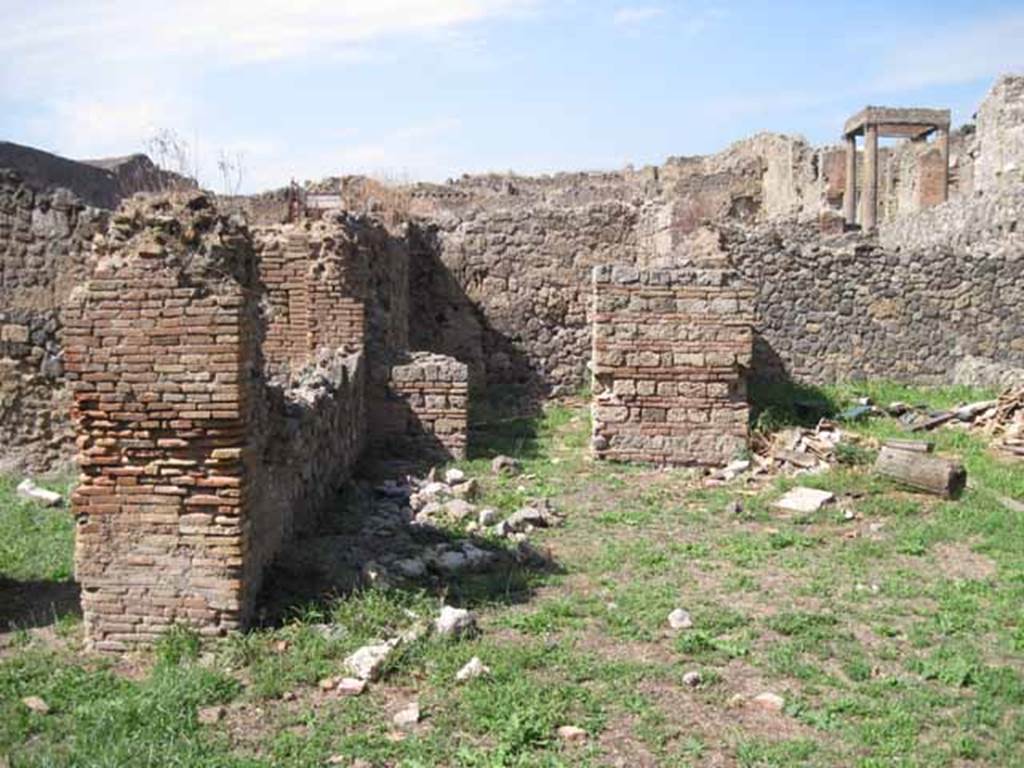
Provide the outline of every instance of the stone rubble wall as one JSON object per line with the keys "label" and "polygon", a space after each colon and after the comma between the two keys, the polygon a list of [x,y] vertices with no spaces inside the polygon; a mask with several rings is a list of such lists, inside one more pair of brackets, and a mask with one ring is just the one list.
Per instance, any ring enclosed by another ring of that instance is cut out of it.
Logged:
{"label": "stone rubble wall", "polygon": [[0,445],[0,463],[31,471],[46,469],[69,462],[74,450],[74,433],[67,415],[70,410],[70,393],[65,385],[63,352],[58,335],[61,323],[58,311],[9,310],[0,312]]}
{"label": "stone rubble wall", "polygon": [[980,106],[977,116],[977,153],[974,172],[974,191],[985,193],[1000,192],[1015,189],[1024,184],[1024,75],[1007,75],[998,79]]}
{"label": "stone rubble wall", "polygon": [[[1019,249],[974,250],[943,246],[901,250],[884,249],[876,239],[853,234],[823,239],[812,225],[779,222],[754,228],[723,227],[723,246],[736,270],[756,289],[754,374],[761,379],[787,377],[811,383],[873,378],[935,384],[952,383],[957,363],[969,356],[1010,368],[1024,365],[1024,260]],[[927,215],[939,215],[943,205]]]}
{"label": "stone rubble wall", "polygon": [[377,450],[390,455],[438,460],[466,459],[468,422],[469,380],[468,367],[454,358],[430,352],[413,352],[382,370],[387,379],[384,396],[374,409],[375,416],[371,429],[372,439]]}
{"label": "stone rubble wall", "polygon": [[412,347],[445,353],[469,364],[473,381],[533,394],[549,389],[567,391],[580,387],[585,379],[590,332],[587,316],[589,273],[595,265],[636,257],[638,206],[610,201],[569,208],[544,206],[532,209],[476,209],[439,220],[431,249],[421,251],[412,274],[412,297],[415,322],[410,325]]}
{"label": "stone rubble wall", "polygon": [[264,411],[254,415],[248,427],[251,440],[264,447],[259,460],[259,473],[253,478],[250,507],[247,511],[251,522],[250,557],[246,564],[245,581],[258,586],[264,569],[295,533],[309,529],[349,479],[363,451],[366,439],[366,361],[363,351],[351,352],[342,347],[332,351],[323,351],[306,366],[270,380],[265,390]]}
{"label": "stone rubble wall", "polygon": [[880,227],[879,239],[883,247],[893,250],[909,250],[941,248],[977,254],[989,254],[1005,258],[1024,258],[1024,184],[1016,189],[955,199],[914,216],[883,223]]}
{"label": "stone rubble wall", "polygon": [[0,170],[0,463],[36,472],[68,461],[74,452],[73,435],[67,415],[70,397],[64,383],[60,308],[74,286],[84,278],[90,240],[105,224],[105,213],[86,207],[65,190],[43,193],[32,191],[14,172]]}
{"label": "stone rubble wall", "polygon": [[705,268],[642,270],[622,265],[597,267],[593,272],[593,361],[594,387],[592,444],[596,458],[659,464],[719,466],[734,458],[746,445],[749,411],[746,399],[745,372],[751,363],[753,291],[728,270]]}

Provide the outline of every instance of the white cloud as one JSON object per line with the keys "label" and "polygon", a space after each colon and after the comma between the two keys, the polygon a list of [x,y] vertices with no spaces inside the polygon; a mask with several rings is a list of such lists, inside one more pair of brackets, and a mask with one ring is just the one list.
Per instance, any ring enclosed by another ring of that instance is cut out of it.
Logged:
{"label": "white cloud", "polygon": [[437,118],[410,124],[372,137],[348,132],[340,136],[336,149],[324,151],[320,146],[307,150],[293,145],[252,139],[240,144],[229,144],[228,152],[244,151],[246,171],[245,188],[251,190],[263,189],[281,185],[291,178],[301,181],[335,175],[362,174],[389,181],[442,180],[455,161],[453,151],[461,137],[462,123],[456,118]]}
{"label": "white cloud", "polygon": [[[215,147],[240,145],[208,122],[209,97],[202,95],[204,77],[238,73],[243,83],[247,67],[255,63],[298,61],[336,67],[339,61],[364,60],[386,54],[383,43],[425,40],[447,53],[468,44],[469,34],[480,23],[530,13],[545,0],[163,0],[95,0],[85,8],[70,8],[66,0],[40,0],[4,8],[4,28],[0,40],[0,99],[33,107],[18,136],[6,136],[70,156],[91,157],[140,151],[158,129],[174,129],[194,145],[196,126],[204,125],[199,163],[211,166]],[[364,142],[344,160],[391,167],[396,137]],[[251,163],[259,156],[273,159],[273,151],[253,151]]]}
{"label": "white cloud", "polygon": [[627,6],[617,9],[613,16],[613,23],[624,26],[635,25],[649,21],[665,14],[666,12],[664,7],[651,5],[643,6]]}
{"label": "white cloud", "polygon": [[1024,70],[1024,12],[1016,12],[970,23],[919,29],[916,39],[902,42],[890,55],[882,59],[877,76],[873,84],[877,90],[909,90],[934,86],[953,85],[970,82],[1007,72]]}
{"label": "white cloud", "polygon": [[169,58],[188,61],[245,63],[320,53],[334,55],[365,42],[393,35],[428,34],[530,9],[537,0],[291,0],[287,3],[276,0],[169,0],[162,2],[132,0],[107,0],[90,7],[87,13],[71,14],[63,2],[45,2],[6,13],[4,34],[0,39],[0,54],[51,66],[68,61],[68,54],[89,53],[91,64]]}

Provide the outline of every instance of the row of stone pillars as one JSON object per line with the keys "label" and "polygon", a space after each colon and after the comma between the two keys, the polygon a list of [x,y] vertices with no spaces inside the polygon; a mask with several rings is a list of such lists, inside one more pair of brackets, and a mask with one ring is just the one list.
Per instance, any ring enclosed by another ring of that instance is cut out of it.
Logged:
{"label": "row of stone pillars", "polygon": [[940,201],[948,200],[949,148],[949,131],[951,115],[949,110],[873,107],[869,106],[849,119],[844,126],[844,135],[846,142],[846,184],[844,198],[844,214],[847,225],[854,226],[857,222],[857,135],[865,136],[864,165],[864,189],[862,194],[860,224],[864,230],[876,229],[878,221],[878,146],[880,137],[892,137],[909,138],[914,141],[923,141],[934,132],[938,132],[936,143],[941,153],[944,172],[941,177]]}

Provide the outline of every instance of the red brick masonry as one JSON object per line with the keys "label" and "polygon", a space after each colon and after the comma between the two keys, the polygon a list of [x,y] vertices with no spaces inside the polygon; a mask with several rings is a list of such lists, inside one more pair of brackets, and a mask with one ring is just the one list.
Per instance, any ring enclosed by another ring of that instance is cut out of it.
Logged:
{"label": "red brick masonry", "polygon": [[648,462],[663,465],[722,465],[746,446],[749,416],[743,375],[751,360],[753,291],[732,272],[724,269],[684,268],[644,271],[628,266],[601,266],[593,271],[593,451],[599,459]]}

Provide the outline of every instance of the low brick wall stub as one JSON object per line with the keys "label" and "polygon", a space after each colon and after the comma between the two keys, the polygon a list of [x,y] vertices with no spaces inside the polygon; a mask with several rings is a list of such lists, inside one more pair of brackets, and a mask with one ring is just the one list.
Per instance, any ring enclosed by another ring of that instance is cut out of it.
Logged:
{"label": "low brick wall stub", "polygon": [[375,377],[386,379],[383,397],[374,401],[371,436],[375,449],[380,452],[434,461],[465,458],[467,454],[469,366],[449,356],[425,352],[414,352],[379,370]]}
{"label": "low brick wall stub", "polygon": [[630,266],[603,266],[593,270],[593,448],[596,458],[670,465],[722,465],[746,446],[749,414],[744,377],[752,355],[753,291],[730,270],[702,268],[640,270]]}

